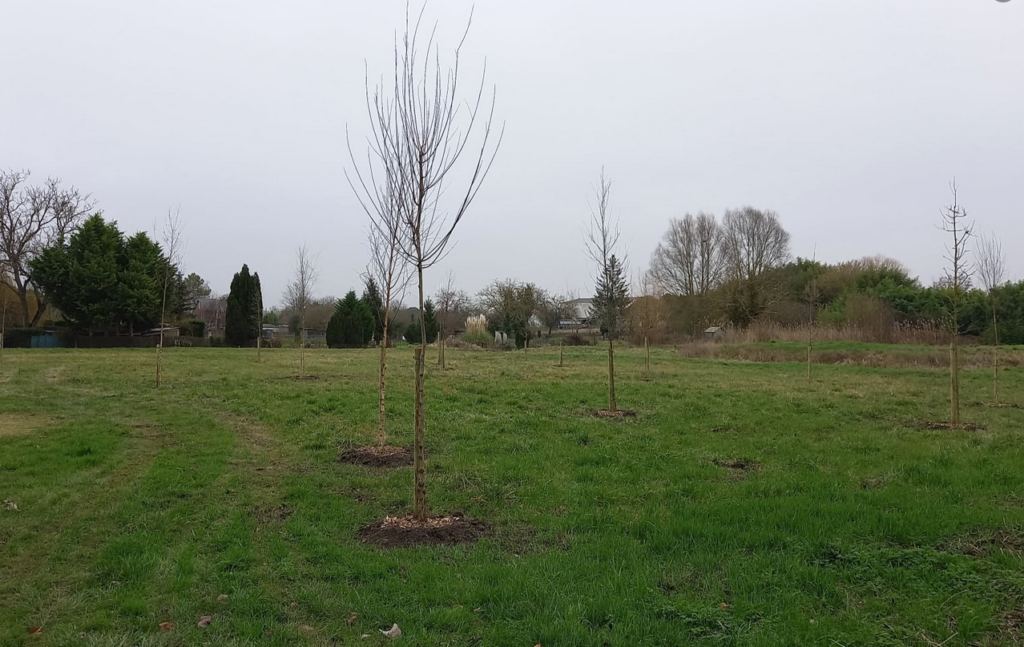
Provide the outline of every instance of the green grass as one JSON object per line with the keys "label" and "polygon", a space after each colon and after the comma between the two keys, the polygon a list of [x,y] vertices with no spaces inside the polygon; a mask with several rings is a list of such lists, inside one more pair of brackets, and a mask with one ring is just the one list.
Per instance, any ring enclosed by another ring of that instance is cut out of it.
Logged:
{"label": "green grass", "polygon": [[[458,511],[493,522],[495,535],[472,546],[386,550],[361,545],[355,531],[374,519],[410,509],[412,470],[384,472],[335,463],[339,445],[368,443],[377,423],[374,351],[313,351],[306,354],[317,381],[296,381],[297,351],[263,350],[264,364],[254,364],[254,352],[229,349],[167,349],[164,388],[152,388],[153,350],[6,351],[0,370],[0,499],[16,502],[17,512],[0,506],[0,645],[380,645],[379,629],[397,622],[405,633],[399,644],[516,646],[531,645],[1015,645],[1014,620],[1024,621],[1024,410],[988,408],[990,372],[981,369],[963,374],[964,419],[987,426],[986,431],[923,431],[919,421],[945,419],[947,378],[943,372],[820,365],[810,386],[800,363],[759,364],[689,360],[655,350],[653,381],[642,381],[642,352],[618,353],[619,404],[639,410],[636,421],[600,421],[590,414],[605,405],[604,349],[566,348],[566,368],[556,368],[557,348],[514,353],[448,350],[449,371],[428,367],[428,496],[435,512]],[[398,445],[412,441],[411,350],[393,353],[390,425]],[[1005,398],[1024,405],[1024,369],[1004,371]],[[759,467],[738,474],[715,463],[739,458]],[[195,626],[201,615],[214,616],[208,629]],[[172,634],[157,630],[164,621],[177,623]]]}

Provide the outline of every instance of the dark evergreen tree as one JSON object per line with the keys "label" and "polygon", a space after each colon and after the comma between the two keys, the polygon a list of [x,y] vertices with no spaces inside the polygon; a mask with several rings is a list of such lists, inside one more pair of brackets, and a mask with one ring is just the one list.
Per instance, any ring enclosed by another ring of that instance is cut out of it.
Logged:
{"label": "dark evergreen tree", "polygon": [[327,343],[330,348],[344,348],[363,347],[368,344],[374,333],[375,319],[368,305],[357,297],[355,291],[351,291],[337,303],[335,310],[328,324],[327,333]]}
{"label": "dark evergreen tree", "polygon": [[261,283],[258,273],[254,273],[251,282],[249,313],[257,337],[262,336],[263,304]]}
{"label": "dark evergreen tree", "polygon": [[423,317],[423,324],[426,330],[426,336],[428,343],[432,343],[436,341],[439,330],[439,324],[433,303],[429,298],[424,302]]}
{"label": "dark evergreen tree", "polygon": [[629,304],[629,298],[628,289],[622,265],[614,254],[597,279],[596,292],[592,306],[592,316],[599,325],[601,330],[612,339],[620,337],[624,331],[626,319],[626,310]]}
{"label": "dark evergreen tree", "polygon": [[411,344],[417,345],[421,343],[421,327],[418,321],[414,321],[405,328],[403,339],[407,342]]}
{"label": "dark evergreen tree", "polygon": [[139,332],[153,327],[159,323],[161,290],[160,281],[163,269],[167,263],[161,252],[159,245],[150,239],[146,233],[140,232],[125,240],[119,264],[118,287],[119,319],[127,325],[129,333]]}
{"label": "dark evergreen tree", "polygon": [[385,318],[385,306],[383,298],[373,277],[367,277],[361,299],[369,309],[374,318],[374,329],[373,338],[377,340],[383,339],[383,330]]}
{"label": "dark evergreen tree", "polygon": [[43,251],[31,264],[34,283],[47,294],[52,304],[80,329],[99,328],[108,330],[116,328],[120,312],[120,266],[123,259],[123,237],[115,222],[106,223],[99,213],[85,220],[82,226],[65,245],[63,241]]}
{"label": "dark evergreen tree", "polygon": [[243,265],[241,271],[235,274],[231,282],[229,295],[227,299],[225,319],[225,343],[232,346],[248,346],[254,343],[259,333],[260,310],[256,309],[257,305],[262,299],[255,294],[259,289],[247,265]]}

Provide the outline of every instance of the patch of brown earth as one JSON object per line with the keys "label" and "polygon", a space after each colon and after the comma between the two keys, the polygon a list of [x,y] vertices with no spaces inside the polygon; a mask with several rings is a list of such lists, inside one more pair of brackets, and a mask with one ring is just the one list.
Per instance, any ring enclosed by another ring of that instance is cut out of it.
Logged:
{"label": "patch of brown earth", "polygon": [[257,518],[257,532],[261,530],[263,526],[275,522],[282,522],[288,519],[294,512],[285,504],[283,503],[278,506],[267,508],[263,508],[258,511]]}
{"label": "patch of brown earth", "polygon": [[486,521],[466,518],[460,513],[454,513],[450,515],[429,517],[426,522],[415,521],[411,516],[389,517],[375,521],[359,529],[357,535],[362,542],[386,548],[394,548],[418,546],[453,545],[474,542],[483,537],[491,534],[491,526]]}
{"label": "patch of brown earth", "polygon": [[743,459],[728,460],[715,458],[711,461],[715,466],[729,470],[730,476],[730,480],[737,481],[742,479],[748,472],[761,470],[761,465],[753,460]]}
{"label": "patch of brown earth", "polygon": [[9,413],[0,414],[0,438],[9,437],[28,434],[36,430],[54,423],[54,419],[49,417],[31,414]]}
{"label": "patch of brown earth", "polygon": [[732,470],[744,471],[759,470],[761,466],[757,462],[745,459],[727,460],[717,458],[712,460],[712,463],[716,466]]}
{"label": "patch of brown earth", "polygon": [[1015,403],[999,402],[991,402],[989,403],[984,403],[984,406],[992,408],[1017,409],[1024,408],[1020,405]]}
{"label": "patch of brown earth", "polygon": [[599,418],[613,419],[636,418],[637,416],[637,411],[626,409],[617,409],[613,411],[606,409],[596,411],[595,416]]}
{"label": "patch of brown earth", "polygon": [[921,423],[922,428],[928,430],[950,430],[973,431],[982,431],[986,429],[986,426],[970,423],[962,423],[954,425],[953,423],[946,422],[925,421]]}
{"label": "patch of brown earth", "polygon": [[395,468],[413,465],[413,452],[411,447],[377,446],[367,446],[348,449],[342,452],[337,459],[339,463],[353,464],[379,468]]}

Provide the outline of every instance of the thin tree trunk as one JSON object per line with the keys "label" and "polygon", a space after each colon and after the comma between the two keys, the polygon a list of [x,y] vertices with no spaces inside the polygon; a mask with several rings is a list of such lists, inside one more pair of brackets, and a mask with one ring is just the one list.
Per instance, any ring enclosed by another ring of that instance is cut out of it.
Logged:
{"label": "thin tree trunk", "polygon": [[644,336],[645,358],[645,369],[646,379],[650,380],[650,354],[649,339],[647,335]]}
{"label": "thin tree trunk", "polygon": [[417,264],[421,343],[420,347],[415,350],[415,410],[414,433],[414,507],[413,516],[416,521],[425,522],[427,518],[427,505],[425,475],[424,442],[425,430],[425,406],[424,402],[425,380],[425,359],[427,344],[427,337],[424,317],[423,268],[421,263]]}
{"label": "thin tree trunk", "polygon": [[304,334],[305,329],[304,324],[304,310],[300,316],[299,344],[300,346],[300,377],[305,377],[304,352],[305,343]]}
{"label": "thin tree trunk", "polygon": [[387,340],[387,333],[385,332],[383,336],[383,341],[380,348],[379,367],[379,409],[378,432],[378,446],[383,447],[386,445],[386,406],[385,402],[386,382],[386,362]]}
{"label": "thin tree trunk", "polygon": [[564,345],[562,340],[560,338],[559,349],[559,368],[564,366],[563,362],[564,356]]}
{"label": "thin tree trunk", "polygon": [[950,351],[951,403],[951,424],[955,426],[960,425],[960,389],[958,368],[958,345],[955,333],[952,342],[951,340]]}
{"label": "thin tree trunk", "polygon": [[615,392],[614,371],[614,360],[613,341],[609,335],[608,358],[609,394],[609,411],[613,413],[617,411]]}
{"label": "thin tree trunk", "polygon": [[812,342],[813,328],[809,324],[807,346],[807,380],[809,384],[812,382]]}
{"label": "thin tree trunk", "polygon": [[262,329],[261,325],[257,339],[257,363],[261,363],[261,351]]}
{"label": "thin tree trunk", "polygon": [[999,335],[997,317],[994,301],[993,304],[993,323],[995,338],[995,345],[993,349],[993,376],[994,402],[998,404],[1000,401],[999,376]]}
{"label": "thin tree trunk", "polygon": [[[6,329],[6,316],[8,308],[8,303],[5,293],[4,297],[2,317],[0,321],[0,364],[2,364],[4,352],[4,344]],[[6,290],[5,286],[0,285],[0,290]]]}
{"label": "thin tree trunk", "polygon": [[162,324],[159,334],[159,339],[157,349],[156,382],[156,386],[158,389],[161,385],[162,352],[163,342],[163,327]]}

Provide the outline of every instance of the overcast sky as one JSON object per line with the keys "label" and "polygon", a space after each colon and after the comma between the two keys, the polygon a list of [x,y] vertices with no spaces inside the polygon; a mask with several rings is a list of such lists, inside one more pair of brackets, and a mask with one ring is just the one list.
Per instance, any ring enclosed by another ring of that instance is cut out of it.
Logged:
{"label": "overcast sky", "polygon": [[[486,56],[488,81],[497,87],[497,116],[507,124],[505,138],[490,177],[455,236],[455,250],[426,276],[431,293],[450,269],[462,288],[474,293],[494,278],[516,278],[587,296],[592,288],[581,232],[601,166],[613,180],[612,200],[633,271],[642,271],[671,217],[748,205],[776,210],[792,237],[792,253],[831,262],[880,253],[898,258],[926,283],[941,275],[945,238],[936,227],[954,174],[961,187],[961,199],[982,232],[994,231],[1005,241],[1011,278],[1024,279],[1024,191],[1024,0],[633,0],[481,0],[463,54],[466,89]],[[278,303],[291,273],[295,249],[304,242],[320,255],[320,296],[359,288],[358,274],[366,264],[365,217],[345,180],[347,124],[360,150],[367,129],[363,76],[389,73],[394,35],[405,15],[402,1],[214,1],[0,0],[4,70],[0,102],[0,167],[30,169],[37,181],[53,175],[92,194],[105,215],[127,232],[150,230],[169,208],[180,206],[188,243],[184,264],[221,293],[244,262],[261,275],[265,304]],[[473,5],[466,0],[432,0],[426,14],[439,22],[442,53],[451,51]]]}

